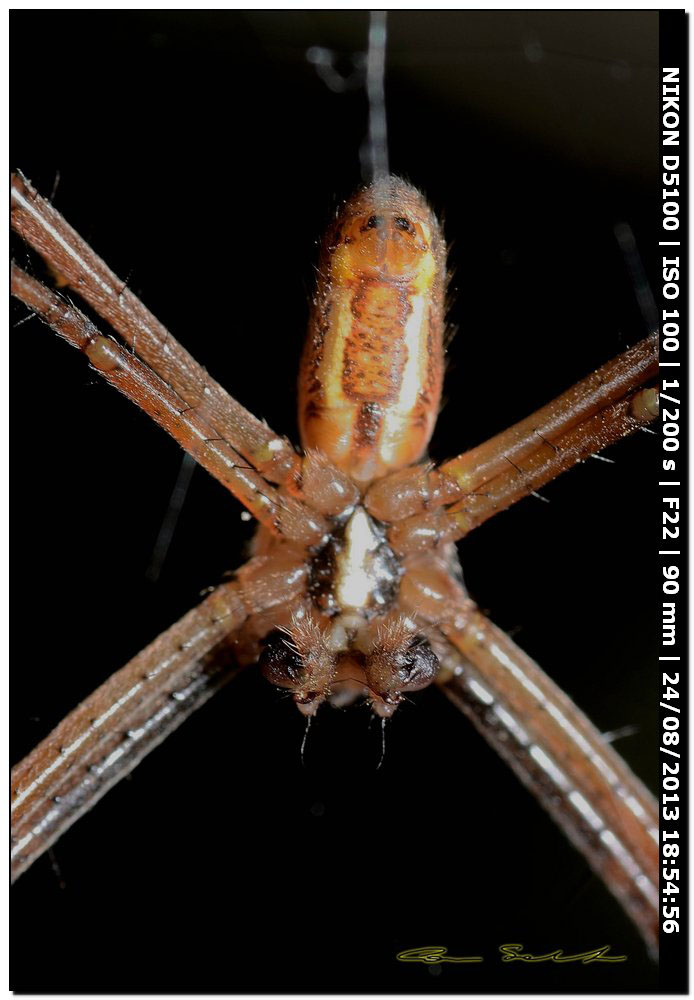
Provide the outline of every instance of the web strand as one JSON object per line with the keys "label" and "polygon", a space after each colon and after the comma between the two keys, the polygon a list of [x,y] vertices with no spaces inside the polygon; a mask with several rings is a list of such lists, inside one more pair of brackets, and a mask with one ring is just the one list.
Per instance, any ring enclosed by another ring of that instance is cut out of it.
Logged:
{"label": "web strand", "polygon": [[384,78],[385,72],[385,58],[387,34],[386,25],[387,11],[371,11],[370,16],[367,61],[366,88],[369,107],[369,127],[366,154],[363,158],[362,170],[365,182],[369,183],[389,174]]}

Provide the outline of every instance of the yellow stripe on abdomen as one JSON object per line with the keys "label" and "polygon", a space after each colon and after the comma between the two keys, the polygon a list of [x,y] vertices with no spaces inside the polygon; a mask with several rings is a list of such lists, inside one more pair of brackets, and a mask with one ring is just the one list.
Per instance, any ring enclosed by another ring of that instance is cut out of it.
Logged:
{"label": "yellow stripe on abdomen", "polygon": [[364,189],[348,202],[324,240],[318,284],[300,375],[299,392],[299,419],[303,446],[320,450],[362,485],[417,460],[426,448],[438,412],[443,368],[443,295],[445,279],[445,248],[437,221],[417,191],[393,177]]}

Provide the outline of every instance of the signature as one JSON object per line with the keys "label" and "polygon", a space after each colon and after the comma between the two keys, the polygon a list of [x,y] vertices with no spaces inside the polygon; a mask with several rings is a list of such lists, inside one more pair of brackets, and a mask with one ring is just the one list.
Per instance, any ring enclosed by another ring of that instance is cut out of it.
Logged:
{"label": "signature", "polygon": [[[498,946],[504,962],[517,962],[532,963],[551,962],[559,964],[579,962],[585,965],[597,962],[613,963],[626,961],[628,956],[617,956],[608,954],[612,946],[606,945],[585,952],[567,955],[562,948],[542,955],[535,955],[523,951],[523,945],[514,943]],[[479,963],[484,961],[483,956],[453,956],[448,954],[448,949],[442,945],[409,949],[399,952],[396,957],[400,962],[415,962],[433,965],[444,963]]]}
{"label": "signature", "polygon": [[479,956],[456,957],[447,955],[447,947],[436,946],[431,947],[424,947],[409,949],[398,953],[396,957],[399,961],[406,962],[419,962],[427,964],[439,964],[444,962],[455,963],[469,963],[482,962],[483,958]]}
{"label": "signature", "polygon": [[627,960],[627,956],[616,956],[608,955],[611,946],[607,945],[588,951],[567,956],[561,948],[543,955],[534,955],[522,952],[523,946],[519,944],[507,944],[498,947],[503,956],[502,961],[507,962],[519,961],[529,963],[550,962],[561,963],[580,962],[585,965],[595,962],[622,962]]}

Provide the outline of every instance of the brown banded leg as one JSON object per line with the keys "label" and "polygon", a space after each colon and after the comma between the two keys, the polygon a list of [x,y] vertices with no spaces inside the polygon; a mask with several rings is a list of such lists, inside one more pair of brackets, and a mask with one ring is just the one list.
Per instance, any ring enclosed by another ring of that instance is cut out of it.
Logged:
{"label": "brown banded leg", "polygon": [[653,421],[658,414],[658,391],[651,387],[634,393],[589,417],[552,441],[544,441],[519,463],[506,461],[507,469],[486,483],[480,492],[471,494],[449,507],[415,515],[391,525],[388,535],[393,548],[401,554],[435,549],[441,542],[458,540],[493,516],[505,510],[519,500],[533,493],[573,466]]}
{"label": "brown banded leg", "polygon": [[82,815],[90,810],[109,790],[136,767],[147,754],[167,738],[182,722],[239,672],[232,647],[223,643],[193,664],[194,668],[178,687],[141,707],[121,721],[125,728],[103,734],[105,738],[75,763],[62,782],[52,786],[51,795],[38,802],[32,814],[12,828],[12,881],[16,880],[44,851],[52,846]]}
{"label": "brown banded leg", "polygon": [[283,552],[281,556],[257,556],[239,570],[239,579],[216,590],[111,677],[73,711],[11,772],[12,878],[18,877],[84,813],[214,692],[235,675],[234,636],[247,618],[300,598],[306,586],[306,569],[296,556]]}
{"label": "brown banded leg", "polygon": [[401,591],[401,604],[409,611],[434,624],[455,652],[447,656],[446,645],[436,648],[443,665],[438,681],[449,698],[463,711],[543,805],[632,917],[651,949],[656,948],[658,923],[658,814],[655,799],[587,718],[529,656],[477,609],[462,587],[451,578],[443,558],[431,555],[410,558]]}
{"label": "brown banded leg", "polygon": [[20,174],[13,174],[11,183],[12,225],[16,232],[44,258],[54,272],[120,334],[138,356],[182,402],[179,409],[195,413],[210,429],[209,437],[232,448],[243,456],[265,479],[291,487],[293,493],[322,513],[338,513],[354,502],[356,491],[348,478],[332,466],[328,475],[323,468],[325,464],[299,457],[291,446],[228,394],[178,342],[63,218]]}
{"label": "brown banded leg", "polygon": [[208,471],[237,497],[259,521],[275,532],[292,541],[307,545],[319,541],[327,531],[326,521],[296,498],[273,487],[225,441],[218,438],[197,410],[190,408],[146,365],[111,339],[104,337],[81,312],[13,264],[11,270],[11,293],[23,302],[59,335],[84,353],[101,376],[151,417]]}
{"label": "brown banded leg", "polygon": [[620,401],[658,373],[658,335],[653,334],[597,370],[541,409],[503,432],[435,469],[422,466],[406,469],[386,477],[370,487],[366,499],[366,506],[373,515],[384,521],[397,521],[452,503],[486,490],[485,484],[516,466],[523,467],[524,461],[536,451],[555,445],[575,427],[588,424],[600,411]]}
{"label": "brown banded leg", "polygon": [[511,639],[477,611],[463,630],[443,626],[442,631],[463,657],[453,677],[441,684],[442,690],[458,706],[540,802],[629,914],[652,951],[656,951],[659,919],[658,817],[656,800],[579,709]]}

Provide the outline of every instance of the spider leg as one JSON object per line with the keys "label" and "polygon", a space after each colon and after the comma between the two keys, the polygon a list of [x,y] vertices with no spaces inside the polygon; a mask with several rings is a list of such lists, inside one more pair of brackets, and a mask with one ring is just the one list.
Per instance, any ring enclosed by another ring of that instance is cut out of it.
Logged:
{"label": "spider leg", "polygon": [[617,403],[658,373],[658,338],[652,334],[590,375],[548,404],[503,432],[434,469],[420,466],[396,472],[373,485],[367,494],[366,505],[370,512],[383,521],[396,521],[464,499],[482,490],[486,483],[509,470],[509,466],[519,466],[536,451],[559,446],[559,439],[577,426],[588,426],[589,420],[607,407]]}
{"label": "spider leg", "polygon": [[80,817],[213,694],[239,671],[234,663],[235,637],[243,622],[272,608],[278,611],[302,595],[306,582],[306,570],[299,551],[255,557],[238,571],[238,580],[221,586],[132,659],[82,702],[11,772],[12,878],[17,878]]}
{"label": "spider leg", "polygon": [[537,449],[557,441],[579,424],[587,426],[589,420],[606,407],[616,404],[645,382],[658,374],[658,334],[654,333],[594,372],[538,411],[477,447],[440,466],[441,473],[455,482],[464,494],[478,489],[489,480],[508,469],[507,462],[512,461],[518,464]]}
{"label": "spider leg", "polygon": [[43,198],[20,173],[11,178],[11,215],[13,228],[47,262],[54,273],[60,275],[61,285],[68,285],[120,334],[128,345],[181,401],[181,409],[196,413],[211,429],[210,437],[226,444],[242,455],[266,480],[284,485],[314,509],[329,514],[339,512],[355,501],[356,491],[348,477],[331,466],[327,477],[323,461],[319,466],[308,456],[302,459],[291,446],[226,392],[186,350],[112,271],[48,201]]}
{"label": "spider leg", "polygon": [[173,337],[128,288],[125,282],[115,275],[51,204],[41,196],[21,174],[15,173],[11,179],[12,227],[43,257],[68,285],[90,304],[124,339],[136,352],[190,407],[201,410],[206,420],[250,461],[256,460],[278,470],[285,464],[290,469],[300,461],[291,446],[226,393]]}
{"label": "spider leg", "polygon": [[445,694],[458,706],[541,803],[635,922],[650,949],[656,953],[659,915],[658,818],[656,800],[587,718],[533,661],[504,633],[476,610],[464,630],[443,626],[443,632],[463,657],[453,677],[441,685]]}
{"label": "spider leg", "polygon": [[48,325],[71,344],[83,352],[102,377],[137,405],[162,427],[209,472],[238,498],[258,520],[273,531],[295,542],[310,544],[318,542],[328,529],[323,518],[306,507],[295,497],[273,487],[224,440],[220,439],[195,409],[188,408],[178,395],[142,362],[112,340],[104,337],[86,317],[56,294],[13,264],[11,271],[11,293],[26,304]]}
{"label": "spider leg", "polygon": [[650,388],[635,392],[587,417],[551,441],[544,441],[519,464],[506,458],[507,469],[485,483],[481,492],[472,493],[449,507],[415,515],[392,524],[389,531],[389,541],[398,553],[423,551],[434,548],[442,541],[453,541],[463,537],[487,520],[538,489],[578,463],[654,420],[658,413],[658,391]]}
{"label": "spider leg", "polygon": [[443,668],[437,680],[445,694],[459,707],[535,796],[581,853],[635,922],[651,950],[656,950],[659,914],[658,814],[656,801],[604,737],[535,662],[476,608],[460,584],[453,579],[442,556],[425,555],[410,558],[401,590],[401,605],[432,623],[446,642],[438,649]]}

